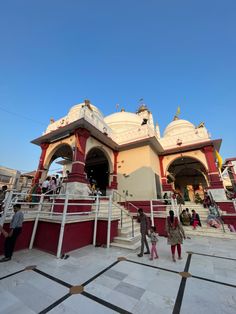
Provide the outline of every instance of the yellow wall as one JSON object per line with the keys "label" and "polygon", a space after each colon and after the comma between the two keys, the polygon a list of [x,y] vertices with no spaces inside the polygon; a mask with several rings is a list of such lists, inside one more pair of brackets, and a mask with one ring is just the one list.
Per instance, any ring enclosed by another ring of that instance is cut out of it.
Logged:
{"label": "yellow wall", "polygon": [[127,198],[131,200],[147,200],[156,198],[156,192],[155,173],[159,174],[159,168],[157,155],[155,153],[149,146],[144,146],[125,151],[119,152],[118,159],[118,191],[121,195],[125,196],[127,190],[128,192]]}

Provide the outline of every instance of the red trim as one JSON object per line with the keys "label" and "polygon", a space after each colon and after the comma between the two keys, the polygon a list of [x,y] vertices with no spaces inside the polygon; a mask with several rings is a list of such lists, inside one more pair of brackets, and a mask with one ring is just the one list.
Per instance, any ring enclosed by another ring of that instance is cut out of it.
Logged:
{"label": "red trim", "polygon": [[216,139],[218,140],[214,140],[203,142],[197,143],[192,145],[188,145],[179,147],[179,146],[175,148],[167,150],[166,149],[163,153],[159,153],[164,156],[171,155],[175,153],[184,152],[192,151],[193,150],[197,150],[205,147],[208,146],[216,147],[217,151],[218,149],[219,151],[222,140],[223,139]]}
{"label": "red trim", "polygon": [[117,190],[118,186],[117,179],[117,163],[118,153],[117,151],[113,151],[114,158],[114,162],[113,175],[112,180],[109,187],[107,188],[112,189],[113,189]]}
{"label": "red trim", "polygon": [[[138,208],[142,208],[145,213],[150,213],[151,208],[150,207],[150,201],[130,201],[130,203],[131,203]],[[166,205],[161,201],[153,201],[153,204],[156,205],[160,205],[162,206],[154,207],[154,211],[166,211]],[[121,202],[119,203],[131,212],[137,212],[137,210],[131,205],[129,205],[129,201],[125,202]]]}
{"label": "red trim", "polygon": [[228,213],[236,213],[233,202],[216,202],[218,206],[219,206],[222,211],[226,211]]}
{"label": "red trim", "polygon": [[113,151],[114,157],[114,169],[113,174],[117,174],[117,161],[119,152],[117,151]]}
{"label": "red trim", "polygon": [[[86,199],[82,200],[69,200],[68,203],[68,207],[67,211],[68,213],[73,212],[87,212],[91,211],[93,201],[90,199],[86,200]],[[55,202],[54,208],[54,212],[63,212],[64,206],[64,199],[56,199]],[[79,204],[85,204],[83,205],[76,205],[77,202]],[[75,204],[75,205],[70,205],[70,203]],[[61,204],[58,204],[59,203]]]}
{"label": "red trim", "polygon": [[208,165],[208,176],[209,180],[210,188],[214,189],[223,188],[223,184],[220,178],[219,172],[217,167],[216,166],[215,160],[214,147],[212,146],[207,146],[202,149],[202,150],[205,155],[206,160]]}
{"label": "red trim", "polygon": [[[106,220],[99,220],[97,226],[97,232],[96,245],[100,246],[101,245],[106,245],[107,241],[107,227],[108,221]],[[115,221],[111,221],[111,229],[110,238],[110,242],[112,242],[115,236],[116,237],[118,234],[118,220],[113,220]]]}
{"label": "red trim", "polygon": [[223,214],[222,218],[224,222],[224,224],[229,224],[233,225],[236,230],[236,215],[230,215],[224,216]]}
{"label": "red trim", "polygon": [[163,164],[163,160],[164,156],[157,156],[159,157],[160,167],[161,177],[164,177],[164,171]]}

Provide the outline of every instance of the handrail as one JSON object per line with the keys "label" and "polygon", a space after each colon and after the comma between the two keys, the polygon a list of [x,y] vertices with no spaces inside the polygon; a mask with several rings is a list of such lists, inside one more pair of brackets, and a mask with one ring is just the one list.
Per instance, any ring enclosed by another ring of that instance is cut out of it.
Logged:
{"label": "handrail", "polygon": [[[129,206],[131,206],[135,208],[136,210],[140,209],[130,201],[127,200],[126,197],[125,197],[118,192],[117,191],[113,191],[113,195],[118,195],[120,197],[120,201],[121,203],[121,198],[124,200],[125,204],[126,206],[127,204],[127,208],[129,211]],[[114,198],[112,198],[113,200],[114,202]]]}
{"label": "handrail", "polygon": [[117,207],[117,208],[121,210],[121,226],[122,228],[123,221],[123,217],[122,213],[124,212],[126,215],[126,216],[130,217],[131,221],[132,235],[133,238],[134,236],[134,217],[130,214],[129,210],[127,213],[127,210],[124,208],[118,206],[117,204],[118,203],[112,202],[113,205]]}
{"label": "handrail", "polygon": [[222,226],[223,231],[224,233],[227,231],[225,231],[223,219],[222,220],[218,205],[214,202],[214,204],[217,214],[217,218],[221,224]]}

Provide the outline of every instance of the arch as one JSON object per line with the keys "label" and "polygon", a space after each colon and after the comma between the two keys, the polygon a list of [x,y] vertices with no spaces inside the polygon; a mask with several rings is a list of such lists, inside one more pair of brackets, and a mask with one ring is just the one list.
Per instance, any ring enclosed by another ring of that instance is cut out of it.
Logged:
{"label": "arch", "polygon": [[177,160],[181,158],[188,158],[193,159],[200,163],[201,164],[203,168],[205,173],[206,173],[208,172],[208,168],[206,162],[204,165],[204,163],[201,159],[191,155],[187,154],[183,154],[180,156],[181,155],[176,156],[172,156],[175,157],[171,159],[167,164],[164,170],[164,175],[167,175],[168,169],[169,171],[169,167]]}
{"label": "arch", "polygon": [[168,173],[167,177],[170,183],[172,181],[173,186],[176,191],[180,193],[185,200],[189,200],[194,201],[196,197],[197,192],[202,199],[204,196],[204,190],[209,184],[207,177],[207,170],[201,161],[196,158],[191,157],[187,156],[180,156],[174,159],[168,166],[167,170],[169,174]]}
{"label": "arch", "polygon": [[67,143],[61,142],[63,143],[60,143],[54,147],[52,149],[46,157],[45,159],[44,166],[45,169],[48,170],[53,161],[60,157],[71,162],[72,164],[73,156],[73,150],[71,146]]}
{"label": "arch", "polygon": [[109,185],[110,181],[110,169],[111,169],[109,161],[109,156],[107,156],[106,151],[100,147],[96,146],[94,147],[93,147],[87,152],[85,160],[85,171],[87,175],[87,177],[89,181],[92,185],[95,184],[97,188],[98,186],[104,196],[106,193],[106,189]]}

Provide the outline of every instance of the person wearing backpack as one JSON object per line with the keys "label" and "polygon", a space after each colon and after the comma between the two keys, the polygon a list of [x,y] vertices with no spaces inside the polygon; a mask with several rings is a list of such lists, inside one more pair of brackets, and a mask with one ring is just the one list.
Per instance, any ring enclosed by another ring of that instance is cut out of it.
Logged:
{"label": "person wearing backpack", "polygon": [[[139,208],[138,211],[138,218],[137,220],[140,224],[141,242],[141,252],[136,256],[141,257],[144,255],[142,254],[150,254],[150,251],[146,236],[147,236],[150,228],[149,218],[145,215],[142,208]],[[146,252],[144,252],[144,243],[146,247]]]}

